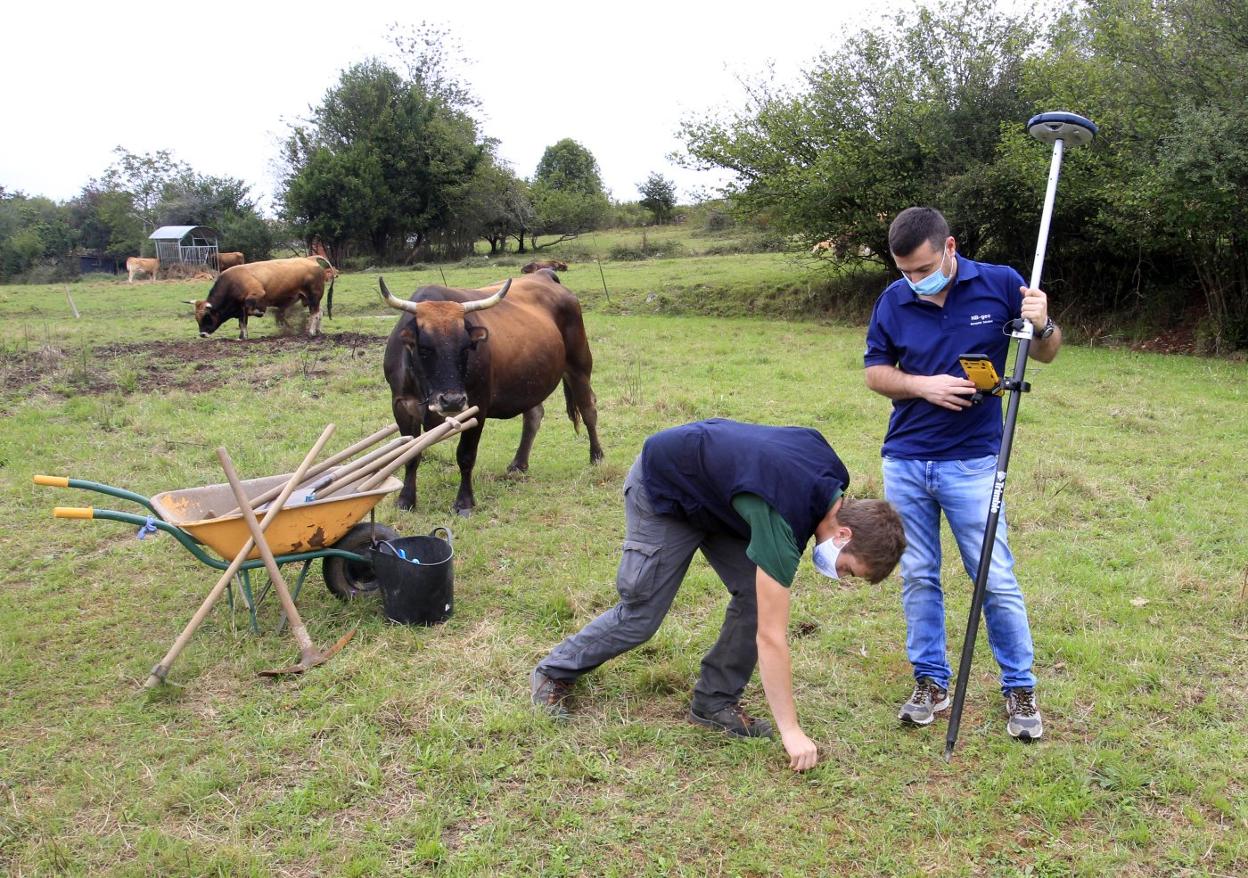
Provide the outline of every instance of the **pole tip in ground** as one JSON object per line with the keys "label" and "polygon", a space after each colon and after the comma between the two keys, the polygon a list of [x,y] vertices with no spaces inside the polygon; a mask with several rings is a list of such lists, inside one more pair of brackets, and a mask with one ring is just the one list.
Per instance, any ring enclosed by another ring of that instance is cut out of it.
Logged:
{"label": "pole tip in ground", "polygon": [[954,746],[952,742],[947,742],[945,747],[944,754],[944,761],[950,764]]}

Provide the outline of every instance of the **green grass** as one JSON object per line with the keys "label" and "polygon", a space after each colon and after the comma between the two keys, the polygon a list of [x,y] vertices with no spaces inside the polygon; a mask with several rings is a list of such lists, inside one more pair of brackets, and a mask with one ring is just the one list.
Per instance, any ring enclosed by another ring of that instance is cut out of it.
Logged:
{"label": "green grass", "polygon": [[[180,300],[202,295],[208,284],[88,282],[70,287],[82,319],[72,319],[61,286],[0,288],[0,517],[0,865],[11,875],[538,875],[1242,875],[1248,872],[1248,750],[1243,707],[1248,665],[1248,518],[1244,514],[1248,365],[1068,346],[1053,364],[1030,366],[1007,493],[1012,538],[1035,636],[1047,739],[1029,747],[1007,741],[991,655],[981,633],[956,757],[942,761],[944,723],[920,732],[898,728],[894,711],[909,689],[897,582],[829,584],[804,564],[795,587],[793,657],[799,714],[823,756],[815,771],[793,775],[778,743],[724,741],[682,720],[700,657],[715,639],[727,596],[708,566],[698,560],[657,637],[581,682],[573,723],[560,728],[529,710],[526,674],[554,643],[610,604],[622,530],[621,482],[645,435],[670,425],[713,415],[821,428],[848,463],[857,494],[879,493],[878,449],[889,405],[862,386],[862,327],[667,313],[752,301],[808,282],[801,264],[766,255],[603,264],[612,302],[607,304],[593,263],[575,265],[565,278],[585,303],[606,463],[591,468],[586,447],[552,399],[525,478],[503,475],[519,437],[518,421],[488,424],[475,477],[478,512],[464,521],[449,515],[458,480],[450,444],[435,447],[421,468],[419,509],[402,514],[386,499],[377,517],[411,535],[447,523],[456,535],[456,615],[432,630],[384,624],[374,600],[341,605],[325,591],[316,567],[299,602],[313,639],[325,646],[355,625],[360,631],[339,656],[300,678],[265,682],[254,672],[293,661],[293,640],[274,632],[275,602],[262,606],[263,635],[248,633],[245,613],[216,608],[154,697],[140,685],[217,577],[166,536],[140,541],[122,524],[50,519],[52,505],[126,506],[98,495],[32,486],[35,472],[98,480],[145,493],[222,481],[213,450],[224,444],[245,477],[291,471],[326,422],[337,423],[334,450],[389,422],[380,348],[394,318],[377,299],[373,275],[344,275],[326,331],[350,342],[273,341],[273,319],[252,321],[254,341],[240,345],[233,324],[200,342]],[[947,543],[950,651],[956,662],[970,589]],[[501,276],[496,264],[444,268],[451,284],[482,284]],[[437,269],[385,275],[395,293],[440,279]],[[190,342],[213,357],[179,355],[174,342]],[[766,710],[756,679],[746,703]]]}

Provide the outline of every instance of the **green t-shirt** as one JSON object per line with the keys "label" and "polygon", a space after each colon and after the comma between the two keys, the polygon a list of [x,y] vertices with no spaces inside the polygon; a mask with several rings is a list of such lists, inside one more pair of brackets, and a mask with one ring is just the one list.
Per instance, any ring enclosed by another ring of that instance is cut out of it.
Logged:
{"label": "green t-shirt", "polygon": [[[795,537],[789,524],[760,496],[750,493],[740,493],[732,498],[733,509],[746,521],[750,528],[750,541],[745,553],[757,566],[783,586],[790,587],[796,574],[803,548],[797,546]],[[842,493],[837,490],[830,503],[835,503]]]}

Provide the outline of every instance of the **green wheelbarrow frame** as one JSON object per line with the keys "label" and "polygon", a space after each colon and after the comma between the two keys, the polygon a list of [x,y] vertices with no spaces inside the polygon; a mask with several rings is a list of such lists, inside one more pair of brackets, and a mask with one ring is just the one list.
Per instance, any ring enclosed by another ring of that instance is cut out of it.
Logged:
{"label": "green wheelbarrow frame", "polygon": [[[170,534],[200,562],[214,569],[223,571],[229,568],[231,562],[211,555],[206,551],[202,542],[182,528],[164,520],[149,497],[124,489],[93,481],[66,477],[35,475],[32,480],[39,485],[82,489],[133,502],[146,508],[150,514],[144,515],[109,509],[90,507],[54,507],[53,517],[63,518],[112,520],[145,528],[154,528]],[[302,565],[291,593],[292,600],[297,600],[313,560],[336,558],[372,566],[372,559],[349,550],[328,546],[314,550],[276,555],[275,560],[279,566],[296,562]],[[253,592],[250,572],[266,565],[261,557],[244,561],[235,576],[249,615],[249,625],[254,634],[260,632],[257,614],[259,605],[269,593],[273,583],[267,581],[258,594]],[[368,512],[370,525],[386,531],[391,530],[385,525],[376,525],[371,507]],[[227,599],[231,614],[234,610],[233,588],[227,590]],[[286,622],[284,613],[278,627],[279,632]],[[393,535],[385,534],[380,539],[390,539]]]}

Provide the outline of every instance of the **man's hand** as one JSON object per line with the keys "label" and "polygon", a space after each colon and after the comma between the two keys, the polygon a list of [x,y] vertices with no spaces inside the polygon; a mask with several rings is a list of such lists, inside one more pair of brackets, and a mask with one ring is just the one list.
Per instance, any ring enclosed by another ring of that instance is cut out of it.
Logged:
{"label": "man's hand", "polygon": [[927,376],[909,376],[917,395],[931,404],[956,411],[969,407],[971,403],[970,398],[976,391],[974,383],[968,379],[944,374]]}
{"label": "man's hand", "polygon": [[1042,290],[1035,288],[1019,287],[1024,297],[1021,308],[1021,315],[1031,322],[1037,333],[1042,332],[1048,321],[1047,296]]}
{"label": "man's hand", "polygon": [[786,732],[781,732],[782,743],[790,757],[790,768],[796,771],[805,771],[815,766],[818,760],[817,746],[798,727]]}

